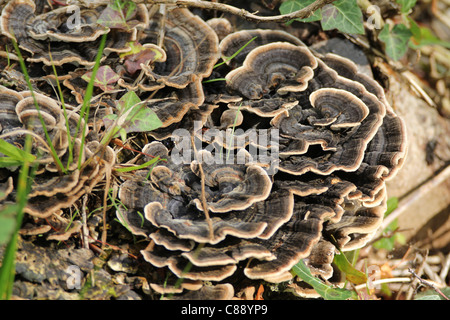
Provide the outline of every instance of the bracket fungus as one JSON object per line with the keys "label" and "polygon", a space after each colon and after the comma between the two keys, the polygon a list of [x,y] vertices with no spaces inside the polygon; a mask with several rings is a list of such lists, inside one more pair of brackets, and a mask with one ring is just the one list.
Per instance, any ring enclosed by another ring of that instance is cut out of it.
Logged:
{"label": "bracket fungus", "polygon": [[[213,107],[203,106],[208,112],[199,117],[200,127],[195,128],[191,121],[180,125],[175,120],[169,127],[188,134],[189,142],[200,142],[197,146],[191,145],[184,163],[175,166],[173,156],[180,153],[179,136],[168,133],[152,134],[153,138],[162,140],[171,137],[175,144],[171,150],[154,141],[151,147],[161,150],[168,162],[152,169],[149,180],[143,180],[144,172],[125,182],[120,187],[119,196],[127,210],[118,210],[117,216],[127,222],[134,233],[147,236],[152,241],[142,253],[145,259],[158,268],[168,268],[175,276],[194,281],[213,281],[224,282],[240,269],[249,278],[277,282],[293,279],[290,269],[302,258],[315,274],[327,279],[341,279],[331,264],[337,248],[344,251],[362,247],[369,241],[381,223],[386,206],[386,181],[392,178],[401,166],[406,154],[405,127],[388,104],[381,86],[373,79],[360,73],[352,61],[333,54],[322,55],[314,52],[293,36],[284,32],[256,29],[239,31],[223,37],[219,46],[222,56],[230,56],[255,36],[255,40],[229,64],[225,75],[226,83],[212,93],[206,92],[205,103],[212,103]],[[258,158],[258,151],[267,152],[271,147],[251,138],[250,133],[239,134],[236,130],[242,127],[250,130],[256,128],[279,132],[279,139],[270,146],[278,148],[276,170],[269,171]],[[291,286],[298,295],[310,295],[312,290],[302,283]],[[215,133],[232,128],[224,142],[216,137]],[[239,157],[225,158],[230,152],[233,156],[242,153],[249,162],[236,162]],[[239,138],[250,140],[238,147],[234,141]],[[155,283],[153,288],[159,288],[161,284]],[[186,272],[187,264],[192,267]]]}
{"label": "bracket fungus", "polygon": [[[115,160],[115,155],[111,148],[106,147],[102,156],[97,156],[99,143],[94,141],[88,141],[82,144],[82,130],[77,132],[77,122],[83,123],[78,114],[69,111],[66,115],[58,102],[47,96],[36,92],[32,94],[30,91],[18,92],[0,86],[0,95],[5,97],[0,103],[0,118],[7,119],[2,125],[1,135],[9,142],[19,146],[24,145],[25,135],[30,134],[33,141],[31,150],[31,154],[37,158],[33,161],[36,166],[35,175],[24,211],[37,218],[47,218],[62,209],[71,207],[81,196],[89,192],[104,176],[108,166],[112,166]],[[0,201],[4,204],[9,203],[14,200],[15,192],[10,190],[7,197]],[[45,136],[50,140],[53,150],[51,150]],[[79,169],[77,165],[78,158],[83,166]],[[56,164],[55,157],[60,159],[60,165]],[[61,173],[63,168],[67,169],[67,173]],[[15,110],[14,116],[10,110]]]}
{"label": "bracket fungus", "polygon": [[66,64],[72,64],[93,67],[101,35],[108,34],[108,39],[106,44],[105,53],[129,51],[128,43],[135,40],[137,29],[142,29],[148,25],[148,12],[144,4],[137,5],[137,16],[138,22],[129,30],[118,30],[106,27],[98,23],[99,17],[106,6],[98,6],[94,8],[79,7],[75,5],[62,7],[37,15],[35,2],[30,0],[12,0],[3,8],[0,18],[0,25],[2,34],[16,41],[20,48],[28,54],[27,61],[38,63],[41,62],[49,66],[53,65],[60,66]]}
{"label": "bracket fungus", "polygon": [[178,8],[169,10],[163,22],[161,14],[155,14],[151,17],[149,25],[145,32],[145,37],[141,39],[141,43],[151,43],[158,44],[160,40],[160,32],[164,33],[164,39],[161,46],[165,50],[167,57],[164,62],[157,63],[151,68],[146,68],[146,73],[150,80],[172,87],[181,89],[194,82],[199,81],[211,74],[212,69],[218,58],[219,53],[218,44],[218,37],[212,28],[199,17],[193,14],[187,8]]}

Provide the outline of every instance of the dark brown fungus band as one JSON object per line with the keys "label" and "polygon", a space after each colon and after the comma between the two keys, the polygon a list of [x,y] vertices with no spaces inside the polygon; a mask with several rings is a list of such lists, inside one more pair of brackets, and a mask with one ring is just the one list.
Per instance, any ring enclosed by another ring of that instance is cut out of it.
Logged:
{"label": "dark brown fungus band", "polygon": [[219,41],[223,40],[228,35],[233,32],[233,27],[228,19],[224,18],[213,18],[205,22],[214,30],[214,31],[217,35]]}
{"label": "dark brown fungus band", "polygon": [[159,13],[151,17],[149,25],[145,32],[145,37],[141,38],[141,43],[150,43],[159,44],[159,38],[160,34],[159,30],[163,29],[164,39],[162,46],[167,55],[166,61],[158,63],[151,67],[145,69],[147,75],[151,81],[180,89],[184,88],[189,84],[193,82],[199,82],[205,77],[210,75],[219,55],[218,42],[218,37],[212,28],[199,17],[191,13],[188,9],[182,8],[170,8],[167,13],[164,19]]}
{"label": "dark brown fungus band", "polygon": [[[32,38],[39,40],[44,40],[48,39],[52,41],[79,42],[93,41],[102,35],[109,32],[109,28],[102,27],[97,24],[97,20],[105,6],[100,6],[91,10],[80,10],[80,7],[76,5],[68,5],[36,16],[30,24],[29,32]],[[74,12],[78,15],[75,21],[74,16]]]}
{"label": "dark brown fungus band", "polygon": [[203,104],[204,100],[204,95],[201,83],[202,82],[196,81],[189,84],[184,89],[178,89],[171,97],[150,99],[146,101],[146,106],[153,110],[162,122],[162,127],[165,128],[175,123],[179,123],[189,110],[197,108]]}
{"label": "dark brown fungus band", "polygon": [[[24,212],[39,218],[47,218],[62,209],[71,207],[83,194],[90,192],[104,176],[107,169],[115,163],[115,153],[107,146],[101,157],[95,155],[99,146],[98,142],[90,142],[86,141],[83,148],[81,141],[82,133],[75,134],[77,122],[84,123],[75,112],[64,115],[62,106],[55,100],[38,92],[32,93],[28,91],[18,93],[10,89],[2,88],[1,93],[5,98],[0,101],[1,119],[8,119],[2,124],[3,130],[2,135],[6,136],[9,142],[19,146],[24,144],[24,136],[31,131],[32,145],[31,152],[36,158],[35,163],[37,167]],[[46,140],[41,120],[43,121],[47,134],[56,153],[51,151]],[[56,165],[54,157],[58,157],[67,172],[63,174],[60,166]],[[78,158],[85,167],[81,171],[77,167]],[[5,198],[1,201],[14,200]],[[10,197],[14,197],[14,193],[10,193]],[[11,111],[14,107],[15,116]]]}
{"label": "dark brown fungus band", "polygon": [[100,147],[99,142],[89,142],[85,147],[86,156],[83,161],[86,167],[80,172],[76,169],[63,177],[59,177],[52,174],[46,174],[45,171],[37,181],[42,181],[43,185],[32,187],[31,195],[36,195],[29,199],[24,211],[29,214],[36,217],[45,218],[50,216],[59,210],[71,207],[83,195],[90,192],[104,177],[107,171],[115,163],[115,155],[112,149],[108,147],[104,150],[102,159],[95,155]]}
{"label": "dark brown fungus band", "polygon": [[[50,66],[60,66],[66,64],[82,65],[91,68],[95,63],[101,35],[107,33],[108,37],[104,53],[130,51],[128,43],[136,40],[136,32],[138,28],[143,29],[148,25],[148,11],[143,4],[137,5],[138,11],[137,18],[139,22],[130,30],[111,30],[100,25],[96,22],[104,6],[98,6],[94,9],[74,6],[62,7],[36,16],[36,5],[34,1],[28,0],[12,0],[3,8],[0,19],[1,33],[11,39],[15,39],[21,49],[27,53],[27,61],[37,63],[41,62]],[[79,21],[73,21],[74,11],[75,15],[79,15]]]}
{"label": "dark brown fungus band", "polygon": [[[214,212],[227,212],[233,210],[244,210],[256,202],[265,200],[268,196],[270,192],[272,184],[270,179],[265,170],[259,166],[246,166],[248,167],[224,165],[212,166],[205,166],[204,173],[206,177],[205,184],[211,188],[217,188],[218,192],[214,197],[216,201],[207,202],[207,210]],[[200,175],[197,162],[193,162],[191,166],[192,171],[198,175]],[[198,199],[194,200],[199,210],[203,210],[201,201]]]}
{"label": "dark brown fungus band", "polygon": [[[227,74],[226,78],[228,87],[232,90],[238,92],[248,99],[256,100],[261,98],[272,91],[302,91],[306,89],[309,81],[314,75],[313,69],[317,68],[317,63],[316,59],[306,47],[279,42],[265,45],[256,48],[247,55],[242,67],[235,69]],[[289,85],[289,89],[283,88]]]}
{"label": "dark brown fungus band", "polygon": [[[284,31],[279,30],[259,29],[254,29],[252,30],[243,30],[231,33],[222,39],[219,47],[222,58],[226,61],[227,64],[234,68],[241,66],[249,52],[256,48],[265,44],[276,42],[284,42],[293,44],[301,47],[304,43],[296,37]],[[233,57],[233,59],[229,58]]]}
{"label": "dark brown fungus band", "polygon": [[[185,295],[182,299],[201,300],[231,300],[234,296],[234,287],[230,284],[218,284],[211,286],[212,285],[204,286],[199,290],[195,291],[192,290]],[[179,298],[174,298],[177,299]]]}

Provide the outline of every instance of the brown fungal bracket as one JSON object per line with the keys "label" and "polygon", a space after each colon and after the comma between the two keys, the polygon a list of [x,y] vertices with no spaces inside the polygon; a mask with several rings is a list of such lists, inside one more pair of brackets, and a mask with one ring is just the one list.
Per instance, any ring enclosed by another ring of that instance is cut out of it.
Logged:
{"label": "brown fungal bracket", "polygon": [[[80,10],[80,7],[76,5],[68,5],[36,16],[30,24],[29,35],[36,40],[44,40],[70,42],[82,42],[93,41],[99,38],[101,35],[109,32],[109,28],[102,27],[97,24],[97,20],[100,15],[101,10],[105,8],[101,6],[91,10]],[[79,21],[75,21],[72,17],[75,12],[79,12]],[[80,24],[75,26],[75,22]]]}
{"label": "brown fungal bracket", "polygon": [[162,46],[167,55],[166,61],[158,63],[145,69],[147,75],[151,81],[180,89],[184,88],[189,84],[195,82],[200,82],[204,77],[208,77],[211,73],[214,65],[219,58],[218,38],[213,29],[200,18],[184,8],[169,8],[163,24],[161,14],[155,14],[150,20],[149,26],[145,31],[146,36],[141,41],[142,44],[148,43],[159,44],[159,30],[163,29],[164,39]]}
{"label": "brown fungal bracket", "polygon": [[300,46],[285,42],[276,42],[265,44],[255,48],[246,56],[242,66],[233,70],[226,75],[227,89],[233,93],[237,93],[245,99],[238,103],[230,103],[229,108],[248,111],[256,114],[261,117],[266,117],[270,118],[285,112],[298,104],[298,101],[289,97],[289,93],[301,92],[308,87],[308,82],[314,77],[314,69],[317,68],[317,60],[305,46]]}
{"label": "brown fungal bracket", "polygon": [[[253,29],[251,30],[243,30],[230,33],[220,41],[219,49],[222,57],[231,68],[236,68],[242,65],[249,52],[258,47],[269,43],[280,42],[284,42],[293,44],[297,46],[305,45],[298,38],[286,32],[280,30],[258,29]],[[228,59],[233,56],[234,55],[233,59]],[[239,51],[237,55],[234,54]]]}
{"label": "brown fungal bracket", "polygon": [[[113,165],[115,161],[115,153],[107,146],[103,153],[103,158],[95,155],[100,143],[86,141],[83,148],[81,141],[83,131],[75,132],[79,121],[84,125],[78,114],[71,112],[64,115],[63,110],[57,101],[47,96],[36,92],[32,94],[28,91],[20,93],[10,89],[0,88],[0,95],[5,96],[0,103],[1,119],[8,119],[1,124],[4,130],[0,133],[7,135],[10,142],[19,145],[23,145],[23,138],[27,131],[32,132],[33,143],[31,153],[36,156],[37,169],[24,211],[33,216],[40,218],[46,218],[62,209],[70,207],[83,195],[91,190],[103,178],[107,168]],[[51,152],[46,142],[41,119],[44,123],[48,135],[54,148],[56,155]],[[67,173],[63,174],[55,162],[54,156],[59,158]],[[84,167],[81,171],[77,167],[77,161],[79,157]],[[15,119],[11,111],[13,107],[15,112]],[[69,163],[71,157],[76,160]],[[8,201],[7,197],[1,201]],[[69,153],[69,147],[73,149]]]}
{"label": "brown fungal bracket", "polygon": [[[371,78],[360,73],[352,61],[335,55],[316,55],[300,42],[283,33],[253,30],[228,35],[221,42],[221,53],[234,42],[244,44],[255,35],[263,35],[241,58],[226,75],[226,85],[218,93],[207,95],[203,109],[210,111],[198,114],[203,131],[189,122],[180,126],[175,120],[167,128],[184,128],[190,132],[197,130],[193,137],[209,148],[188,154],[194,161],[178,166],[171,162],[155,168],[151,175],[151,182],[124,181],[119,194],[129,210],[120,213],[126,221],[137,221],[136,211],[144,211],[145,227],[132,227],[134,233],[147,236],[154,241],[141,253],[155,267],[168,268],[174,275],[195,281],[225,281],[241,267],[247,278],[278,282],[292,279],[290,269],[302,258],[314,274],[330,280],[342,281],[341,275],[331,265],[338,248],[344,251],[362,247],[370,240],[382,221],[387,197],[385,182],[393,177],[403,163],[406,153],[405,130],[403,124],[386,101],[382,88]],[[252,159],[248,148],[265,151],[274,146],[279,146],[278,173],[267,175],[267,168],[260,160],[241,164],[224,162],[224,153],[244,154],[246,159]],[[279,134],[279,143],[269,146],[252,140],[248,132],[241,133],[234,130],[244,126],[262,128]],[[296,294],[310,296],[315,294],[301,283],[295,283],[291,285]],[[247,140],[243,145],[229,144],[214,136],[225,129],[227,141]],[[156,139],[179,138],[163,131],[153,135]],[[179,149],[164,149],[163,154],[168,159]],[[161,154],[155,141],[147,152]],[[184,267],[189,264],[193,266],[189,272],[183,273]],[[326,240],[334,238],[335,244]]]}
{"label": "brown fungal bracket", "polygon": [[[133,233],[150,241],[141,254],[154,268],[164,268],[168,275],[166,283],[154,278],[148,287],[161,294],[174,294],[174,298],[233,298],[234,275],[274,282],[289,281],[293,291],[300,295],[314,295],[310,288],[292,278],[291,268],[302,258],[312,273],[330,281],[342,281],[341,275],[332,266],[334,253],[363,247],[381,224],[387,200],[386,181],[393,178],[402,165],[406,155],[405,127],[386,99],[383,88],[371,77],[360,72],[355,63],[335,54],[318,54],[293,35],[283,31],[256,29],[233,32],[229,21],[221,18],[204,21],[186,8],[137,4],[137,12],[128,28],[98,25],[107,6],[99,4],[80,8],[80,23],[75,30],[68,25],[72,6],[40,10],[32,0],[12,0],[3,6],[0,23],[4,41],[15,39],[33,68],[34,95],[28,91],[25,80],[15,81],[10,88],[0,87],[0,134],[9,143],[22,146],[26,132],[33,136],[32,152],[38,166],[25,211],[37,220],[58,215],[95,188],[110,169],[119,182],[118,196],[122,205],[116,208],[117,218]],[[140,155],[133,159],[136,165],[145,164],[154,157],[161,157],[154,166],[129,173],[113,168],[116,159],[114,151],[95,140],[104,130],[103,116],[116,108],[115,94],[125,90],[137,92],[143,108],[151,108],[164,125],[152,132],[138,132],[145,144]],[[56,84],[56,77],[40,75],[53,64],[61,74],[57,76],[80,104],[84,101],[86,82],[82,77],[94,63],[99,42],[104,34],[108,35],[103,61],[109,72],[104,72],[105,84],[97,86],[90,106],[96,106],[94,119],[80,120],[79,108],[70,106],[68,99],[64,111],[46,80]],[[16,167],[0,169],[0,208],[14,201]],[[68,232],[51,236],[47,239],[63,240],[79,231],[80,223]],[[50,231],[48,227],[36,226],[23,231],[24,236]],[[1,74],[14,75],[14,65]],[[279,1],[263,1],[269,8]],[[215,66],[221,56],[225,63]],[[61,160],[62,167],[55,162],[54,156]],[[177,288],[178,278],[186,280]],[[44,130],[48,132],[49,142],[44,138]],[[82,163],[70,162],[71,156]],[[57,153],[50,152],[50,143]]]}
{"label": "brown fungal bracket", "polygon": [[[16,41],[21,49],[28,53],[27,60],[31,62],[42,62],[49,66],[60,66],[64,64],[72,64],[90,67],[94,65],[101,34],[107,33],[108,37],[104,53],[129,51],[128,43],[135,40],[137,29],[146,27],[148,23],[148,11],[142,3],[137,5],[138,11],[137,18],[139,22],[130,30],[122,30],[118,31],[106,28],[96,22],[105,6],[98,6],[93,9],[75,6],[66,6],[37,15],[35,2],[30,0],[11,0],[3,9],[0,19],[0,23],[2,34]],[[78,18],[73,18],[74,14]]]}
{"label": "brown fungal bracket", "polygon": [[317,62],[315,58],[307,48],[302,46],[297,46],[287,43],[272,43],[255,48],[247,55],[242,67],[236,69],[227,74],[226,78],[228,86],[231,90],[236,91],[248,99],[254,100],[259,99],[274,90],[280,94],[291,91],[302,91],[306,89],[309,81],[314,75],[313,71],[317,66]]}

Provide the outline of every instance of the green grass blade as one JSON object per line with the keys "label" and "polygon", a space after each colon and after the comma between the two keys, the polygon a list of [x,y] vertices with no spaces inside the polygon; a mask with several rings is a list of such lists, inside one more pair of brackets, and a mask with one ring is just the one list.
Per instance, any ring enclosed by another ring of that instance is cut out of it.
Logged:
{"label": "green grass blade", "polygon": [[[96,74],[100,66],[100,63],[106,43],[107,34],[105,32],[102,36],[95,61],[95,64],[92,71],[92,75],[90,80],[88,83],[82,106],[80,113],[80,120],[77,126],[76,132],[74,136],[77,136],[80,130],[82,119],[86,120],[85,121],[85,126],[81,129],[83,133],[82,136],[82,141],[81,146],[83,147],[85,144],[85,139],[86,127],[88,123],[88,119],[90,108],[90,103],[93,93],[94,85]],[[81,169],[82,151],[80,154],[78,161],[78,168]]]}
{"label": "green grass blade", "polygon": [[56,79],[56,83],[59,95],[59,99],[60,99],[63,110],[63,114],[65,119],[67,135],[69,145],[68,148],[69,156],[66,168],[69,168],[73,161],[73,143],[74,143],[73,139],[75,139],[75,136],[72,138],[70,134],[70,130],[66,107],[64,99],[64,95],[62,91],[58,77],[57,71],[52,58],[51,51],[49,50],[50,59],[52,63],[52,68]]}
{"label": "green grass blade", "polygon": [[[15,274],[15,257],[17,249],[17,243],[19,235],[19,231],[21,226],[24,214],[24,209],[27,202],[27,196],[31,187],[30,171],[31,163],[27,161],[24,161],[20,171],[17,184],[16,205],[14,206],[16,210],[15,221],[15,226],[10,239],[6,247],[0,269],[0,299],[3,300],[11,298]],[[31,150],[32,140],[28,134],[26,137],[24,149],[27,151]]]}
{"label": "green grass blade", "polygon": [[235,57],[244,49],[252,42],[258,37],[255,36],[250,40],[243,46],[233,54],[233,55],[229,57],[225,57],[224,61],[221,62],[215,65],[214,68],[216,68],[222,65],[231,60]]}
{"label": "green grass blade", "polygon": [[299,277],[304,281],[310,285],[326,300],[346,300],[352,298],[356,298],[357,296],[355,292],[344,289],[339,288],[335,288],[324,283],[319,279],[313,276],[308,268],[301,259],[292,269],[293,274]]}
{"label": "green grass blade", "polygon": [[4,140],[0,140],[0,153],[2,153],[7,156],[8,156],[12,159],[22,162],[29,161],[27,162],[32,162],[36,160],[36,157],[30,153],[23,150],[9,143]]}
{"label": "green grass blade", "polygon": [[33,98],[36,109],[38,112],[39,119],[41,123],[47,142],[51,150],[52,156],[57,166],[62,172],[67,173],[61,161],[57,155],[56,151],[49,135],[43,118],[40,112],[40,108],[37,102],[27,69],[24,60],[17,43],[13,38],[12,42],[19,58],[19,62],[27,84]]}
{"label": "green grass blade", "polygon": [[160,160],[159,156],[158,156],[147,162],[146,162],[143,164],[136,166],[120,168],[113,169],[116,171],[119,172],[128,172],[143,169],[150,166],[154,164]]}
{"label": "green grass blade", "polygon": [[237,122],[238,117],[242,104],[241,102],[235,114],[235,116],[233,124],[231,136],[227,152],[226,158],[228,161],[229,157],[229,156],[234,137],[235,129]]}

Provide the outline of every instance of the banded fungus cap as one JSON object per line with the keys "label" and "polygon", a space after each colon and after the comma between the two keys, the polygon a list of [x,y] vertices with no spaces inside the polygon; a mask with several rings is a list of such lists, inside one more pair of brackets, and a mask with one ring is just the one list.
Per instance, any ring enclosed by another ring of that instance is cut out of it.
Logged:
{"label": "banded fungus cap", "polygon": [[[279,30],[261,29],[252,29],[250,30],[242,30],[231,33],[220,41],[219,49],[222,57],[231,68],[236,68],[242,65],[249,52],[256,48],[269,43],[278,42],[285,42],[300,46],[304,46],[304,43],[294,36],[284,31]],[[229,59],[232,55],[234,59]]]}
{"label": "banded fungus cap", "polygon": [[302,91],[306,89],[308,85],[308,81],[312,78],[314,74],[313,70],[317,67],[317,63],[316,59],[306,47],[298,46],[288,43],[277,42],[258,47],[251,51],[246,57],[242,66],[229,72],[226,76],[227,85],[231,90],[236,91],[248,99],[254,100],[259,99],[273,90],[283,93],[286,91]]}
{"label": "banded fungus cap", "polygon": [[141,43],[158,43],[158,30],[164,25],[164,41],[161,46],[165,51],[167,55],[166,61],[156,64],[150,68],[145,68],[146,74],[150,80],[168,86],[180,89],[185,88],[188,84],[201,81],[203,77],[208,77],[211,73],[214,65],[218,59],[219,53],[217,35],[211,27],[199,17],[191,13],[188,9],[182,8],[171,8],[168,11],[163,25],[161,15],[155,14],[150,20],[149,27],[145,30],[146,36],[141,41]]}

